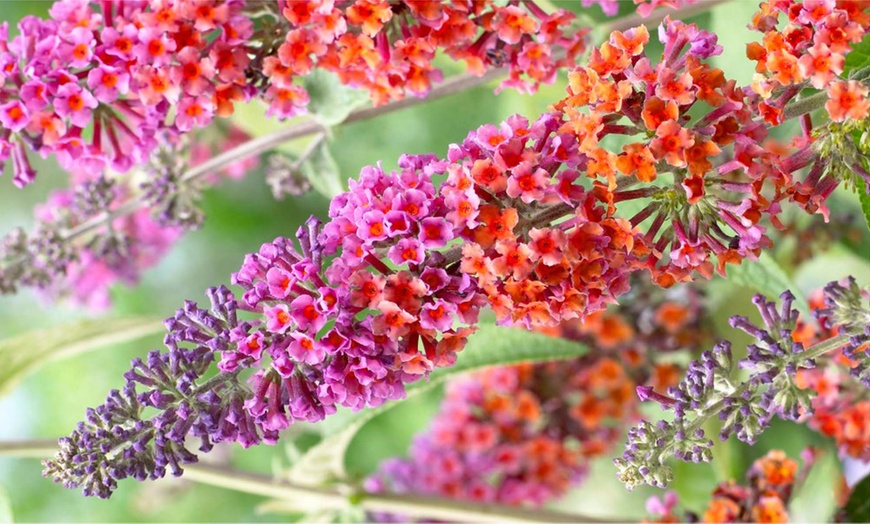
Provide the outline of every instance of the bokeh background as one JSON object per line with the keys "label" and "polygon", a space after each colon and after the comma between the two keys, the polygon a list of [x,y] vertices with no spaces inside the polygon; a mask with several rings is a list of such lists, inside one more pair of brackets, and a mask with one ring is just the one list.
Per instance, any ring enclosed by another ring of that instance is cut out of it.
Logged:
{"label": "bokeh background", "polygon": [[[279,235],[291,235],[309,214],[325,215],[327,199],[315,193],[278,202],[273,199],[259,169],[239,181],[229,181],[207,192],[202,203],[207,217],[202,229],[186,234],[159,265],[146,273],[138,287],[113,289],[114,309],[98,314],[44,301],[28,291],[13,297],[0,297],[0,340],[81,318],[132,315],[169,316],[186,299],[199,300],[208,286],[226,284],[246,253]],[[61,521],[211,521],[218,522],[291,520],[293,516],[258,513],[262,498],[174,479],[153,483],[124,482],[110,501],[87,499],[42,477],[38,460],[0,457],[0,485],[6,492],[15,520],[40,522]],[[355,177],[362,166],[380,161],[391,169],[401,153],[445,153],[449,143],[462,140],[468,131],[484,123],[498,122],[516,112],[533,119],[563,93],[565,83],[563,77],[554,85],[531,97],[510,92],[494,95],[492,85],[336,129],[332,152],[344,177]],[[108,390],[119,387],[130,359],[160,345],[159,335],[44,365],[0,400],[0,439],[56,438],[69,432],[88,407],[101,403]],[[717,447],[717,465],[679,465],[675,486],[686,506],[700,509],[716,483],[731,476],[739,478],[752,459],[772,448],[784,449],[793,457],[808,444],[832,449],[828,443],[802,426],[778,423],[753,449],[730,442]],[[383,458],[404,453],[413,433],[423,428],[437,407],[440,391],[434,390],[367,427],[351,451],[352,470],[371,473]],[[645,499],[656,490],[625,491],[615,478],[608,458],[596,462],[590,478],[553,507],[563,510],[627,519],[643,517]],[[713,62],[738,82],[751,82],[753,67],[743,56],[745,44],[754,37],[745,27],[756,2],[735,0],[690,20],[718,33],[725,52]],[[799,267],[786,267],[805,292],[851,272],[866,285],[870,282],[870,245],[865,240],[837,246]],[[52,189],[64,187],[66,176],[55,166],[43,161],[37,182],[21,191],[12,186],[9,165],[0,182],[0,235],[17,226],[31,227],[33,206],[43,201]],[[839,465],[831,451],[796,499],[796,520],[812,520],[831,504],[831,489],[839,479]],[[210,457],[245,470],[269,474],[289,451],[282,445],[246,450],[228,446]],[[726,316],[741,312],[752,292],[728,282],[714,281],[709,288],[718,325],[724,329]],[[0,19],[14,23],[26,14],[45,16],[50,2],[0,0]],[[845,193],[834,196],[837,210],[858,209],[854,195]],[[580,12],[579,1],[553,2]],[[779,259],[788,259],[788,242],[777,253]],[[593,7],[587,16],[600,20],[600,11]],[[446,71],[459,72],[457,66],[444,63]],[[39,344],[38,333],[33,333],[33,344]],[[17,350],[29,351],[26,343]]]}

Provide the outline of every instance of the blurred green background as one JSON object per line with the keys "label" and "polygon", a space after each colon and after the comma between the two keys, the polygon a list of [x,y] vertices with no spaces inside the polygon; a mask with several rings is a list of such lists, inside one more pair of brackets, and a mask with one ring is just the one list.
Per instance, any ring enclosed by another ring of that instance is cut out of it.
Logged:
{"label": "blurred green background", "polygon": [[[317,193],[276,203],[271,196],[259,170],[239,182],[229,181],[207,192],[203,203],[207,218],[202,229],[186,234],[159,265],[149,271],[136,289],[116,288],[113,293],[115,308],[107,316],[135,315],[168,316],[186,299],[200,300],[206,287],[229,283],[229,274],[237,269],[245,253],[255,251],[261,243],[280,235],[291,235],[311,213],[324,217],[327,201]],[[286,517],[255,513],[261,498],[173,479],[155,483],[124,482],[109,502],[87,498],[41,478],[38,460],[0,457],[0,485],[6,489],[16,521],[275,521]],[[564,78],[532,97],[507,92],[494,96],[490,85],[362,122],[339,127],[331,149],[344,178],[356,176],[362,166],[380,161],[391,169],[401,153],[445,153],[449,143],[462,140],[469,131],[484,123],[497,122],[517,112],[533,119],[564,92]],[[48,364],[24,380],[10,395],[0,399],[0,439],[56,438],[69,433],[87,407],[99,404],[110,389],[119,387],[130,359],[160,345],[160,336]],[[722,459],[716,467],[679,465],[677,486],[686,504],[698,508],[719,479],[741,474],[752,459],[772,447],[785,448],[793,456],[808,443],[826,444],[802,427],[782,424],[767,433],[755,449],[729,444],[717,448]],[[404,453],[412,434],[423,427],[438,405],[439,391],[434,391],[372,424],[360,440],[358,470],[371,470],[382,457]],[[555,506],[563,510],[625,518],[642,518],[644,500],[654,489],[627,493],[615,479],[607,458],[593,467],[593,477]],[[745,27],[752,3],[737,1],[717,7],[694,21],[718,32],[726,53],[714,62],[741,83],[750,81],[753,67],[743,58],[744,46],[753,36]],[[28,291],[13,297],[0,297],[0,339],[94,315],[68,306],[45,303]],[[53,189],[65,186],[65,175],[49,163],[40,163],[37,182],[21,191],[12,187],[10,167],[0,180],[0,235],[17,226],[32,227],[32,209]],[[870,269],[860,250],[837,248],[833,254],[796,270],[795,277],[805,291],[849,272],[859,272],[865,284],[870,282]],[[211,455],[240,468],[267,474],[286,452],[280,447],[262,447],[245,451],[231,447]],[[747,305],[750,291],[720,283],[714,287],[719,324],[736,311],[734,304]],[[50,2],[0,1],[0,18],[13,24],[25,14],[45,15]],[[836,464],[832,464],[817,490],[824,494],[835,476]],[[854,196],[840,195],[843,206],[854,206]],[[580,2],[554,2],[576,9]],[[448,64],[447,70],[455,74],[459,69]]]}

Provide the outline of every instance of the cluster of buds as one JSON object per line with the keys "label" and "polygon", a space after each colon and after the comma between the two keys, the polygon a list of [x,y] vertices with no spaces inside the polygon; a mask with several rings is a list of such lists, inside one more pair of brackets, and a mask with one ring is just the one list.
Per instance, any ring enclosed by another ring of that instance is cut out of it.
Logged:
{"label": "cluster of buds", "polygon": [[189,448],[189,438],[199,438],[199,451],[208,452],[216,442],[235,441],[246,447],[265,440],[277,440],[277,433],[260,433],[243,407],[251,392],[233,376],[209,380],[205,378],[214,361],[216,352],[225,350],[230,331],[239,328],[236,302],[225,287],[208,291],[211,307],[206,311],[189,302],[166,322],[167,334],[164,340],[167,351],[152,351],[146,360],[134,359],[131,370],[125,374],[126,383],[123,389],[111,391],[104,404],[87,412],[85,419],[70,436],[60,439],[60,449],[54,458],[44,462],[45,473],[70,488],[83,488],[84,495],[108,498],[117,486],[117,480],[128,478],[141,480],[162,478],[168,469],[175,476],[181,475],[185,464],[196,462],[199,458]]}
{"label": "cluster of buds", "polygon": [[798,475],[799,466],[797,462],[787,457],[783,451],[774,450],[754,461],[746,475],[746,484],[738,484],[732,480],[719,484],[713,492],[706,508],[701,516],[689,511],[677,511],[678,498],[674,492],[668,492],[662,498],[652,497],[647,502],[647,510],[653,517],[644,521],[658,524],[686,522],[735,523],[768,522],[789,522],[787,508],[795,486],[800,484],[805,478],[815,459],[813,451],[808,450],[801,454],[805,464],[802,472]]}
{"label": "cluster of buds", "polygon": [[[114,284],[134,285],[145,270],[156,265],[181,236],[183,229],[196,226],[203,218],[197,204],[200,184],[179,179],[179,175],[190,157],[190,164],[195,165],[206,160],[201,146],[196,146],[188,153],[186,145],[180,144],[173,148],[158,147],[150,159],[147,178],[135,173],[120,174],[109,171],[96,174],[80,168],[71,171],[72,189],[54,191],[45,203],[35,208],[36,232],[29,238],[19,230],[9,233],[0,249],[0,293],[14,293],[18,286],[35,287],[42,294],[53,299],[63,298],[96,311],[110,306],[110,289]],[[205,178],[239,178],[258,164],[256,157],[225,166],[219,171],[206,173]],[[250,137],[236,127],[230,127],[226,134],[212,137],[221,145],[231,145]],[[130,210],[125,208],[137,198],[146,198],[148,205]]]}
{"label": "cluster of buds", "polygon": [[441,73],[431,65],[437,50],[467,62],[472,71],[481,75],[488,67],[508,65],[512,75],[505,85],[533,91],[540,82],[553,82],[556,70],[572,62],[575,55],[584,50],[584,31],[565,32],[574,16],[561,10],[548,14],[530,0],[498,6],[491,2],[458,2],[445,5],[437,2],[369,0],[231,1],[115,1],[59,0],[50,8],[48,20],[27,16],[19,23],[19,35],[9,40],[7,24],[0,25],[0,165],[11,157],[18,187],[31,183],[36,174],[28,159],[27,148],[43,156],[54,155],[63,167],[84,166],[93,173],[108,167],[121,172],[145,161],[156,146],[155,134],[181,134],[210,124],[215,117],[232,115],[234,104],[261,97],[269,104],[268,114],[284,119],[304,112],[309,95],[296,80],[316,67],[337,73],[345,84],[370,90],[375,104],[403,97],[406,92],[422,97]]}
{"label": "cluster of buds", "polygon": [[[570,321],[558,327],[545,329],[545,333],[586,343],[591,349],[587,355],[570,361],[495,367],[456,380],[448,385],[441,408],[425,432],[416,437],[406,459],[389,459],[365,484],[370,492],[412,493],[503,504],[541,506],[557,498],[584,479],[590,460],[608,452],[627,424],[638,418],[634,385],[645,382],[662,385],[674,384],[680,371],[674,364],[652,361],[673,351],[696,349],[705,317],[694,289],[680,286],[664,293],[648,284],[637,286],[635,293],[648,293],[649,302],[632,301],[589,316],[586,322]],[[406,520],[395,515],[377,514],[371,517],[381,521]],[[679,332],[684,338],[675,344],[674,336]]]}
{"label": "cluster of buds", "polygon": [[710,461],[712,443],[701,428],[707,420],[717,416],[723,423],[720,438],[724,440],[734,433],[742,442],[753,443],[775,415],[794,421],[812,412],[813,391],[800,388],[796,377],[801,370],[814,368],[818,358],[839,349],[847,356],[865,355],[862,349],[870,337],[866,316],[870,311],[860,289],[851,281],[846,284],[831,283],[825,288],[827,309],[819,311],[823,318],[833,318],[841,327],[841,334],[808,347],[795,339],[799,312],[791,307],[794,298],[789,291],[782,294],[782,308],[758,295],[754,300],[765,327],[754,326],[746,317],[731,317],[731,325],[749,334],[756,342],[747,346],[748,355],[739,362],[739,368],[749,370],[749,377],[741,383],[735,382],[730,343],[723,341],[689,365],[686,375],[679,385],[668,389],[666,396],[648,387],[638,387],[638,395],[644,400],[653,400],[675,413],[673,422],[660,421],[656,424],[645,422],[630,430],[624,455],[614,460],[620,478],[630,489],[643,483],[664,487],[673,477],[672,469],[664,462],[672,456],[689,462]]}

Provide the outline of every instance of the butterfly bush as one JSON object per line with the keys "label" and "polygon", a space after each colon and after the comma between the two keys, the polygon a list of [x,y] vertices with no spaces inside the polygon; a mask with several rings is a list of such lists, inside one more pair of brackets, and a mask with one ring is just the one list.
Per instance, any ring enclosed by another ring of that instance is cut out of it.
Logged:
{"label": "butterfly bush", "polygon": [[[366,483],[367,491],[424,494],[501,504],[540,506],[558,498],[585,479],[590,461],[609,452],[627,424],[639,418],[634,388],[640,382],[661,387],[675,383],[681,371],[677,365],[656,359],[698,347],[704,338],[705,313],[700,304],[701,296],[691,287],[678,287],[664,292],[638,282],[630,301],[590,315],[585,322],[573,320],[543,331],[548,334],[582,342],[590,347],[588,355],[568,361],[495,367],[450,382],[440,409],[425,431],[416,437],[406,458],[388,459]],[[407,521],[406,517],[376,513],[369,517],[382,521]]]}
{"label": "butterfly bush", "polygon": [[234,104],[260,98],[269,104],[267,115],[285,119],[304,113],[310,96],[298,80],[317,69],[333,72],[347,85],[368,90],[377,105],[409,95],[424,96],[442,73],[431,63],[437,51],[464,62],[473,73],[482,74],[488,67],[509,67],[510,77],[503,85],[533,92],[541,82],[552,83],[557,69],[570,63],[585,47],[584,30],[565,31],[575,17],[562,9],[548,14],[531,0],[500,6],[490,2],[452,2],[357,0],[246,1],[242,0],[176,1],[156,0],[114,1],[63,0],[53,3],[48,20],[27,16],[19,23],[19,35],[10,39],[6,22],[0,28],[0,164],[11,159],[16,186],[31,184],[36,174],[29,161],[27,150],[56,158],[65,169],[80,165],[95,172],[107,167],[123,172],[148,160],[160,134],[181,135],[233,113]]}
{"label": "butterfly bush", "polygon": [[[135,361],[124,390],[112,392],[104,405],[91,411],[46,467],[46,473],[70,487],[83,487],[86,494],[109,497],[119,478],[157,478],[198,459],[185,445],[187,435],[201,438],[203,452],[219,441],[238,441],[244,446],[275,442],[281,431],[298,421],[318,422],[343,407],[361,409],[404,397],[405,385],[453,364],[488,307],[499,325],[543,329],[589,319],[631,292],[631,277],[646,278],[663,287],[726,271],[726,265],[754,260],[773,243],[767,229],[782,226],[778,217],[784,205],[826,215],[825,201],[836,186],[863,184],[862,130],[867,124],[866,91],[828,76],[811,85],[820,93],[795,99],[805,84],[774,83],[777,69],[770,67],[752,86],[740,87],[707,61],[722,52],[715,35],[667,18],[657,31],[664,50],[657,62],[646,56],[650,35],[644,26],[613,34],[569,75],[568,95],[534,121],[516,115],[497,125],[484,125],[448,149],[446,157],[404,154],[393,172],[369,165],[331,202],[325,223],[312,216],[293,239],[279,237],[248,256],[232,278],[237,295],[224,288],[211,289],[209,310],[188,301],[167,323],[166,352],[154,352],[147,362]],[[781,310],[762,297],[755,298],[764,327],[738,316],[731,323],[758,340],[740,365],[751,372],[747,383],[735,383],[729,341],[721,342],[690,365],[684,379],[664,392],[654,384],[637,388],[640,398],[654,400],[674,411],[674,422],[642,423],[630,432],[626,453],[616,461],[623,482],[665,485],[673,474],[664,462],[670,455],[689,461],[710,460],[710,443],[700,426],[713,415],[725,420],[724,433],[752,442],[774,414],[794,419],[809,410],[811,393],[796,386],[795,375],[825,353],[841,348],[858,363],[853,373],[866,383],[867,308],[855,283],[829,285],[820,315],[845,328],[838,336],[807,348],[792,338],[798,319],[791,294],[785,293]],[[762,12],[772,12],[787,4],[790,18],[811,17],[800,34],[828,34],[845,15],[865,12],[831,2],[785,3],[762,4]],[[801,119],[802,133],[786,144],[770,141],[771,115],[780,110],[782,119]],[[844,116],[814,131],[809,114],[834,100],[846,105]],[[849,31],[864,34],[866,19],[846,16]],[[510,42],[513,31],[503,27],[497,38]],[[501,15],[483,18],[498,26]],[[628,202],[636,211],[623,218]],[[216,361],[218,374],[205,374]]]}
{"label": "butterfly bush", "polygon": [[[726,264],[755,259],[762,250],[772,245],[769,227],[782,227],[779,216],[785,203],[828,216],[824,202],[841,182],[870,184],[853,131],[865,131],[867,114],[866,93],[855,97],[843,119],[846,125],[823,128],[828,133],[806,131],[788,145],[770,140],[770,107],[807,122],[809,108],[787,107],[801,89],[776,85],[760,95],[754,86],[741,88],[703,61],[722,52],[715,35],[677,21],[667,21],[659,27],[659,40],[665,45],[661,62],[653,63],[644,52],[649,36],[645,28],[613,33],[609,41],[594,50],[588,63],[569,74],[569,96],[554,106],[566,116],[563,128],[577,135],[581,155],[586,159],[585,176],[595,179],[595,194],[618,209],[623,201],[644,204],[630,219],[631,226],[644,230],[652,275],[662,286],[690,279],[693,272],[709,277],[715,271],[724,274]],[[861,36],[865,33],[864,17],[848,22],[853,33]],[[814,84],[827,90],[828,96],[836,96],[838,79]],[[841,19],[849,12],[829,4],[829,17]],[[621,152],[613,152],[614,137],[622,142]],[[806,166],[813,166],[804,178],[800,173]]]}

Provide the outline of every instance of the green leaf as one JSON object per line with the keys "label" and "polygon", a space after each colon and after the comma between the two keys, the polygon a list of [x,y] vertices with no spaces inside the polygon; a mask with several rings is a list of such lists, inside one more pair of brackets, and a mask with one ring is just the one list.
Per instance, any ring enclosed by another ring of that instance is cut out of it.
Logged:
{"label": "green leaf", "polygon": [[[492,366],[517,364],[524,362],[551,361],[580,357],[588,352],[588,347],[576,342],[548,336],[519,329],[503,328],[492,325],[482,325],[474,335],[469,338],[468,343],[453,367],[440,369],[431,374],[428,381],[420,381],[407,386],[407,398],[414,397],[454,376]],[[313,485],[323,485],[333,480],[346,478],[346,453],[359,432],[369,421],[384,414],[398,406],[402,402],[390,402],[378,408],[355,412],[343,411],[333,416],[330,424],[324,424],[326,437],[299,460],[289,472],[291,482]]]}
{"label": "green leaf", "polygon": [[345,191],[345,180],[348,179],[341,176],[340,169],[330,151],[326,140],[323,140],[301,166],[302,173],[309,181],[314,189],[326,197],[330,199]]}
{"label": "green leaf", "polygon": [[290,122],[268,117],[266,115],[267,105],[259,100],[255,99],[248,103],[244,103],[235,104],[233,114],[229,119],[231,123],[253,137],[257,137],[276,132],[289,126]]}
{"label": "green leaf", "polygon": [[853,522],[870,522],[870,476],[863,479],[855,486],[847,503],[844,508],[847,516],[847,520]]}
{"label": "green leaf", "polygon": [[850,275],[854,277],[860,286],[870,286],[870,261],[856,254],[845,246],[839,245],[834,245],[827,251],[815,256],[801,265],[794,274],[794,280],[800,288],[808,292],[812,292],[821,289],[830,281],[837,280]]}
{"label": "green leaf", "polygon": [[7,493],[4,488],[0,485],[0,524],[10,524],[14,522],[14,520],[10,501]]}
{"label": "green leaf", "polygon": [[[840,462],[837,457],[837,453],[833,446],[827,446],[821,450],[804,481],[795,489],[788,507],[789,520],[793,522],[830,522],[837,508],[837,501],[833,495],[839,488],[842,475]],[[858,522],[868,522],[870,507],[866,506],[863,520],[851,515],[849,521]],[[870,492],[864,492],[865,497],[870,496]],[[863,502],[868,502],[866,497]]]}
{"label": "green leaf", "polygon": [[750,288],[766,296],[771,300],[776,299],[783,291],[790,290],[796,296],[795,307],[803,314],[809,318],[810,312],[806,297],[774,259],[767,253],[762,253],[757,261],[745,260],[738,266],[729,266],[728,272],[731,279],[736,283]]}
{"label": "green leaf", "polygon": [[164,331],[162,321],[151,317],[116,318],[84,320],[48,329],[31,331],[0,342],[0,396],[9,392],[29,373],[49,362],[70,357],[106,346],[123,343]]}
{"label": "green leaf", "polygon": [[443,397],[443,387],[435,387],[414,395],[382,413],[375,415],[357,432],[345,451],[343,464],[349,478],[364,478],[374,473],[385,460],[399,456],[405,456],[405,452],[409,449],[415,436],[430,423],[440,410]]}
{"label": "green leaf", "polygon": [[870,193],[868,193],[866,185],[858,183],[858,190],[859,200],[866,224],[870,229]]}
{"label": "green leaf", "polygon": [[850,75],[853,70],[857,70],[865,67],[870,66],[870,35],[865,35],[864,39],[858,43],[853,45],[851,50],[845,59],[844,75]]}
{"label": "green leaf", "polygon": [[366,104],[369,99],[368,94],[364,91],[351,88],[341,84],[338,78],[335,74],[317,68],[312,73],[305,77],[302,83],[309,96],[310,100],[308,107],[312,117],[323,126],[331,127],[343,122],[352,111]]}

